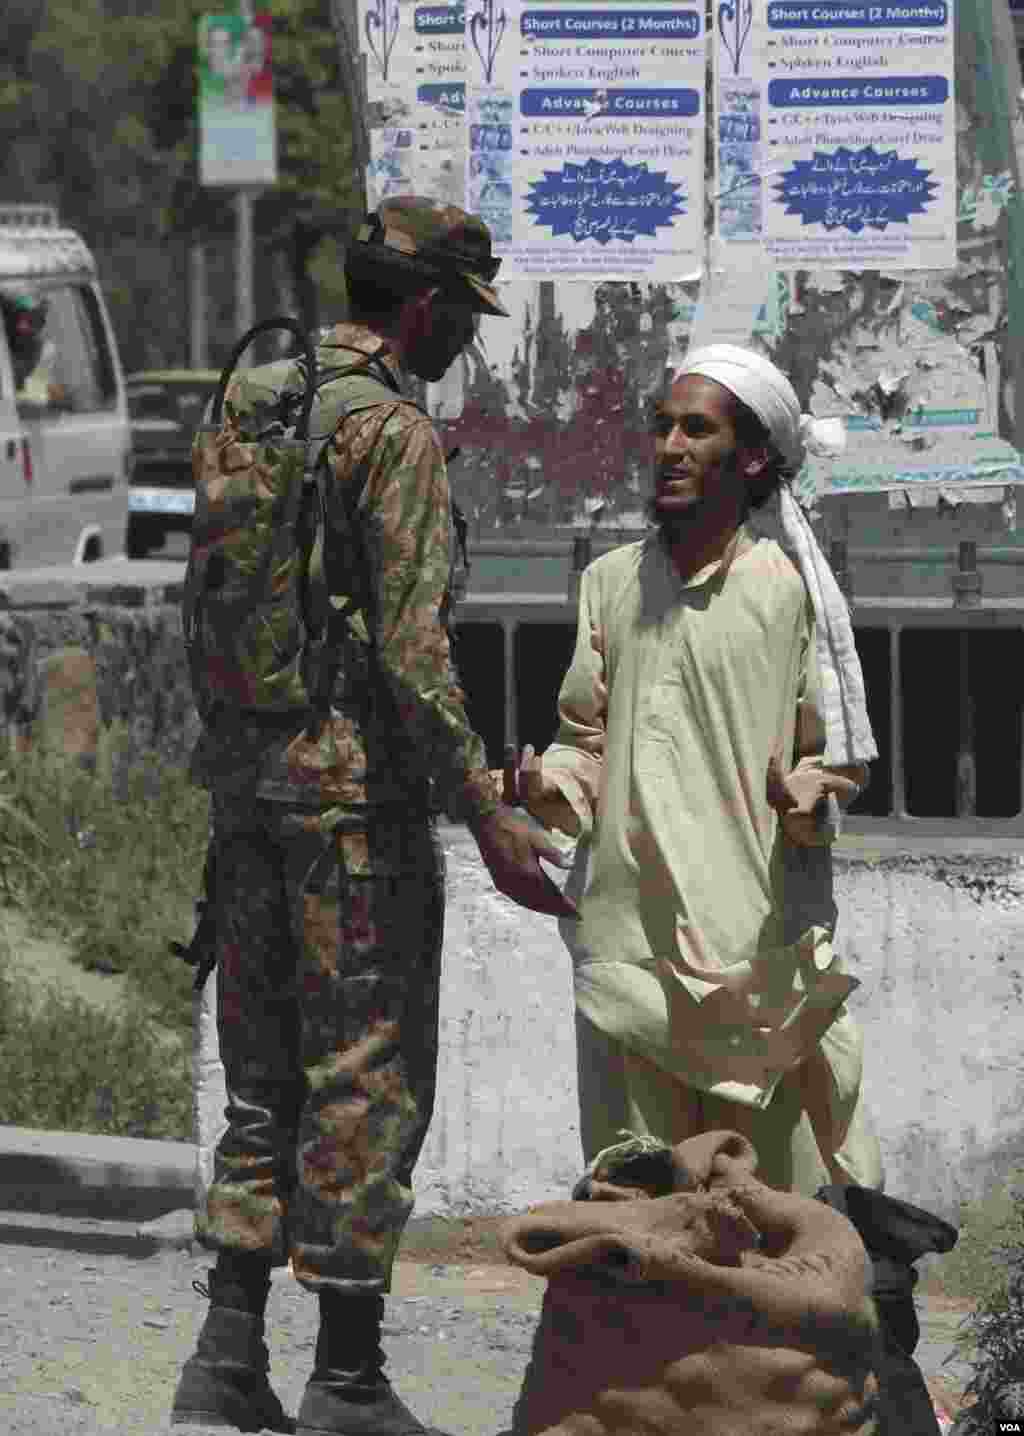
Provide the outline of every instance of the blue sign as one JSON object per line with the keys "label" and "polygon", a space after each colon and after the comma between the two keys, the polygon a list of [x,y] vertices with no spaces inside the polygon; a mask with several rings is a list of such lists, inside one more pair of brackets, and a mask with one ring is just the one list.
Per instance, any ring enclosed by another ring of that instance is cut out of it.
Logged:
{"label": "blue sign", "polygon": [[608,162],[590,158],[582,164],[565,163],[560,170],[545,171],[543,180],[532,182],[526,207],[537,224],[551,227],[553,236],[566,235],[578,243],[589,238],[602,245],[615,241],[630,243],[638,237],[655,237],[658,227],[670,227],[677,216],[687,213],[680,185],[669,181],[666,172],[650,172],[646,163],[630,164],[618,158]]}
{"label": "blue sign", "polygon": [[699,115],[701,98],[698,91],[690,89],[538,89],[528,88],[521,91],[520,106],[522,115],[538,118],[584,116],[592,119],[610,117],[629,117],[649,119],[691,117]]}
{"label": "blue sign", "polygon": [[414,15],[414,26],[416,34],[463,35],[465,30],[465,14],[463,5],[435,5],[431,6],[416,7]]}
{"label": "blue sign", "polygon": [[906,223],[911,215],[924,213],[940,185],[929,178],[931,171],[920,168],[916,159],[901,159],[895,150],[881,154],[870,145],[856,150],[841,146],[832,152],[815,151],[813,160],[798,160],[776,182],[776,199],[786,204],[786,215],[798,215],[803,225],[820,224],[828,231],[843,229],[857,235],[867,228],[884,231],[889,224]]}
{"label": "blue sign", "polygon": [[949,97],[949,81],[943,76],[918,76],[886,78],[872,77],[863,79],[854,77],[807,80],[770,80],[768,87],[769,104],[778,107],[812,108],[881,105],[909,105],[917,107],[944,103]]}
{"label": "blue sign", "polygon": [[695,10],[604,12],[573,11],[547,12],[525,11],[521,17],[521,33],[524,37],[562,41],[599,39],[635,41],[639,39],[695,39],[701,34],[701,14]]}
{"label": "blue sign", "polygon": [[417,102],[434,106],[453,113],[465,113],[465,85],[462,81],[452,83],[433,83],[418,85],[417,92]]}
{"label": "blue sign", "polygon": [[797,3],[770,3],[768,7],[768,25],[771,30],[855,28],[875,29],[896,27],[915,28],[944,27],[950,18],[945,0],[934,0],[930,3],[870,3],[823,3],[819,0]]}

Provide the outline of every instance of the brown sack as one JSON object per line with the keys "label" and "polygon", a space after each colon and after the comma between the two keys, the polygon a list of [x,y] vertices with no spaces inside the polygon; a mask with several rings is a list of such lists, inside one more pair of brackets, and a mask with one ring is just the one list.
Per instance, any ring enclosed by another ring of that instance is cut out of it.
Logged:
{"label": "brown sack", "polygon": [[[510,1261],[549,1279],[529,1366],[515,1411],[513,1436],[877,1436],[878,1321],[870,1298],[868,1254],[851,1222],[821,1202],[769,1188],[756,1180],[754,1149],[736,1133],[712,1133],[673,1148],[662,1165],[632,1161],[617,1169],[614,1159],[591,1168],[588,1199],[540,1206],[506,1224],[502,1242]],[[627,1182],[626,1199],[612,1189]]]}

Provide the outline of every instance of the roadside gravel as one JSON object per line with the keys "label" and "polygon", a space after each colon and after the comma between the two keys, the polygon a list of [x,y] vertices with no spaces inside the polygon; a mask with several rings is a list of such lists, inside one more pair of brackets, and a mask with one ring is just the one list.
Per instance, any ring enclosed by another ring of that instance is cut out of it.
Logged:
{"label": "roadside gravel", "polygon": [[[208,1303],[191,1289],[192,1280],[204,1280],[210,1260],[182,1251],[163,1251],[144,1259],[108,1252],[59,1251],[6,1239],[0,1247],[0,1430],[7,1436],[88,1436],[113,1431],[123,1436],[194,1436],[201,1428],[169,1427],[168,1414],[179,1369],[191,1352]],[[493,1436],[507,1427],[527,1360],[545,1283],[511,1268],[439,1266],[402,1263],[387,1307],[384,1343],[395,1388],[420,1418],[452,1436]],[[283,1270],[276,1273],[267,1311],[272,1381],[288,1412],[295,1413],[313,1360],[318,1304]]]}
{"label": "roadside gravel", "polygon": [[[138,1239],[126,1240],[126,1224],[96,1223],[68,1222],[68,1249],[60,1249],[59,1218],[33,1228],[33,1218],[0,1215],[0,1431],[6,1436],[200,1436],[201,1427],[169,1427],[168,1413],[180,1367],[191,1353],[208,1303],[191,1289],[193,1280],[205,1280],[211,1258],[192,1249],[162,1249],[144,1257]],[[400,1395],[421,1418],[447,1436],[498,1436],[507,1429],[529,1355],[545,1282],[508,1265],[407,1262],[399,1263],[385,1318],[385,1343],[391,1377]],[[318,1303],[284,1271],[276,1271],[268,1308],[271,1379],[288,1412],[295,1413],[313,1361]],[[928,1296],[920,1302],[922,1341],[917,1354],[932,1391],[951,1410],[970,1373],[964,1363],[942,1366],[967,1305]]]}

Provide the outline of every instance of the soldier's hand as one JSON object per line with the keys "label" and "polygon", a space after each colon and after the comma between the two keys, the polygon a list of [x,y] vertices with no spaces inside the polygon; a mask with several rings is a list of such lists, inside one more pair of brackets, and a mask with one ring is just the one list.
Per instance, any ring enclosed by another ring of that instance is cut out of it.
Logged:
{"label": "soldier's hand", "polygon": [[557,784],[544,776],[541,761],[532,745],[526,745],[522,751],[519,767],[519,799],[532,816],[546,827],[559,830],[569,836],[577,836],[580,828],[579,819]]}
{"label": "soldier's hand", "polygon": [[545,835],[536,831],[526,820],[512,809],[503,806],[489,817],[470,822],[470,827],[484,863],[497,890],[521,906],[543,914],[563,918],[579,918],[576,905],[563,895],[556,884],[541,868],[538,860],[542,858],[562,868],[569,867],[571,860],[554,847]]}
{"label": "soldier's hand", "polygon": [[819,846],[829,840],[823,833],[823,821],[827,811],[829,794],[833,793],[842,801],[852,800],[859,791],[859,785],[841,774],[823,767],[819,759],[804,759],[787,775],[783,775],[778,759],[773,756],[769,762],[766,780],[766,800],[778,812],[787,839],[800,846]]}

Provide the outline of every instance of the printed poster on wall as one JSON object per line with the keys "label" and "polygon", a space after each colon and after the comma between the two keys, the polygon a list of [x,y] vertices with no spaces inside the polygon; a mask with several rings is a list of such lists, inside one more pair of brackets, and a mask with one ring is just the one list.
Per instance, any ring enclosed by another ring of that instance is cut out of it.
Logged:
{"label": "printed poster on wall", "polygon": [[[715,106],[715,211],[716,259],[728,268],[745,269],[743,246],[752,265],[761,265],[762,208],[761,141],[763,93],[756,52],[760,17],[755,14],[755,4],[762,8],[766,0],[730,0],[715,8],[716,27],[712,42]],[[750,253],[751,246],[757,246],[757,253]]]}
{"label": "printed poster on wall", "polygon": [[466,206],[486,219],[503,262],[502,277],[608,279],[680,280],[699,271],[703,256],[704,79],[706,60],[703,7],[670,0],[596,0],[471,0],[466,9],[468,148]]}
{"label": "printed poster on wall", "polygon": [[366,60],[367,97],[371,113],[371,159],[367,177],[369,203],[373,206],[392,195],[415,192],[462,206],[465,201],[465,6],[445,3],[423,4],[400,0],[359,0],[360,45]]}
{"label": "printed poster on wall", "polygon": [[[765,17],[732,30],[732,47],[755,43],[754,73],[760,76],[760,148],[753,162],[761,166],[762,241],[767,260],[779,268],[904,269],[954,268],[956,263],[956,218],[953,0],[755,0]],[[727,215],[721,227],[726,234],[735,220]]]}

